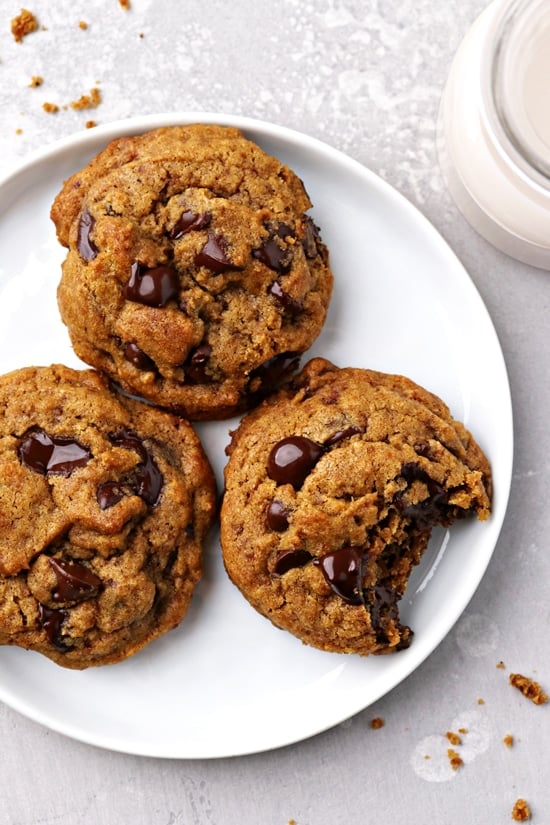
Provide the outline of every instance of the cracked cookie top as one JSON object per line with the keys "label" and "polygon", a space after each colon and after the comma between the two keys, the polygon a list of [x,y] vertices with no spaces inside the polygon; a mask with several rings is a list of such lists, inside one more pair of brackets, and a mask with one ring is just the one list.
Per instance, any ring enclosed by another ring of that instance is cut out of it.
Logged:
{"label": "cracked cookie top", "polygon": [[464,517],[488,518],[491,505],[491,473],[488,460],[465,427],[453,418],[443,401],[405,377],[355,368],[340,369],[323,359],[314,359],[286,386],[246,416],[232,436],[225,473],[226,488],[221,513],[221,542],[227,573],[251,604],[280,628],[290,631],[304,642],[324,650],[365,655],[394,652],[409,646],[413,631],[400,623],[398,607],[411,571],[420,560],[435,526],[447,526]]}
{"label": "cracked cookie top", "polygon": [[286,166],[231,127],[197,124],[161,128],[139,136],[115,140],[83,169],[67,180],[50,210],[60,243],[68,248],[58,292],[59,308],[78,357],[112,377],[124,390],[195,419],[225,418],[258,402],[297,368],[300,354],[310,347],[324,324],[333,287],[327,251],[308,211],[312,205],[300,179]]}
{"label": "cracked cookie top", "polygon": [[212,469],[189,422],[144,404],[115,395],[97,372],[56,366],[24,368],[0,377],[0,643],[36,650],[64,666],[74,669],[121,661],[182,621],[201,572],[202,544],[215,512],[215,493]]}

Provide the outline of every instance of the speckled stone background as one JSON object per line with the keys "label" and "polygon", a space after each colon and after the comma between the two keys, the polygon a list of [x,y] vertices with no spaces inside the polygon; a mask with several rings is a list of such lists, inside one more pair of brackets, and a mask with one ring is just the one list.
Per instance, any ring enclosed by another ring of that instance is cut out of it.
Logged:
{"label": "speckled stone background", "polygon": [[[375,705],[326,733],[275,752],[218,761],[163,761],[105,752],[57,735],[0,705],[1,766],[0,822],[9,825],[127,825],[289,825],[350,825],[431,823],[500,825],[510,821],[513,803],[521,795],[531,804],[533,825],[550,824],[550,704],[536,708],[507,684],[510,669],[534,676],[550,691],[549,454],[549,274],[520,265],[491,248],[466,223],[449,198],[437,163],[436,126],[440,97],[454,50],[485,3],[481,0],[464,0],[459,4],[437,0],[233,0],[133,0],[126,11],[114,0],[28,0],[43,28],[19,44],[10,35],[10,21],[20,10],[18,2],[0,0],[0,172],[6,172],[33,150],[80,129],[91,119],[103,123],[133,115],[177,110],[226,112],[269,120],[314,135],[359,160],[402,192],[434,223],[468,269],[494,320],[509,370],[515,414],[515,466],[509,510],[493,560],[464,617],[421,668]],[[449,765],[446,730],[468,729],[460,754],[464,764],[454,772]],[[95,110],[73,110],[69,104],[97,86],[102,101]],[[59,105],[59,112],[50,115],[41,108],[44,101]],[[45,78],[41,87],[28,87],[35,74]],[[374,716],[386,720],[379,730],[370,727]],[[515,736],[511,749],[502,744],[506,733]]]}

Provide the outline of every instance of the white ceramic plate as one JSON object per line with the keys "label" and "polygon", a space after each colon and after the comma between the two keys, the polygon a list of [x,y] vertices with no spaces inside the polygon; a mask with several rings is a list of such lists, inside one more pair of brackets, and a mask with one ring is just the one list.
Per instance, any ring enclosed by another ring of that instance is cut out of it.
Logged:
{"label": "white ceramic plate", "polygon": [[[192,113],[138,118],[89,130],[59,142],[32,156],[0,184],[0,373],[25,365],[58,362],[81,368],[58,315],[55,296],[63,250],[58,246],[49,216],[50,206],[63,181],[116,136],[140,133],[160,125],[200,121],[236,125],[268,151],[289,164],[304,181],[315,206],[312,213],[330,249],[336,285],[327,325],[310,353],[324,355],[340,366],[352,365],[405,374],[441,396],[472,431],[492,461],[495,485],[494,513],[488,523],[462,522],[449,531],[436,530],[423,562],[414,573],[401,604],[402,619],[416,631],[412,647],[393,656],[364,658],[323,653],[306,647],[256,614],[229,582],[223,569],[216,535],[207,547],[205,576],[183,624],[125,663],[81,672],[67,671],[35,653],[12,648],[0,648],[0,699],[32,719],[76,739],[114,750],[161,757],[199,758],[246,754],[289,744],[333,726],[368,706],[410,674],[435,648],[461,614],[478,585],[494,550],[508,499],[512,462],[512,417],[508,382],[502,354],[489,316],[467,273],[433,227],[398,193],[358,163],[318,141],[280,127],[242,118]],[[235,421],[201,424],[198,429],[221,484],[225,445]]]}

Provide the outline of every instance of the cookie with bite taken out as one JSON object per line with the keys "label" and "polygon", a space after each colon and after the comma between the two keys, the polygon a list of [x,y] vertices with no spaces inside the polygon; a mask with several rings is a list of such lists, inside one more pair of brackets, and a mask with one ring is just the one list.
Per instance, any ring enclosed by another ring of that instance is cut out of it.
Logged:
{"label": "cookie with bite taken out", "polygon": [[230,578],[257,611],[307,644],[328,651],[365,655],[391,653],[409,647],[414,632],[399,620],[399,604],[411,572],[428,545],[432,529],[469,517],[488,518],[491,506],[491,472],[488,460],[467,429],[453,418],[444,402],[406,377],[356,368],[338,368],[323,359],[314,359],[287,385],[246,416],[232,435],[225,472],[225,490],[221,514],[221,539],[224,561]]}

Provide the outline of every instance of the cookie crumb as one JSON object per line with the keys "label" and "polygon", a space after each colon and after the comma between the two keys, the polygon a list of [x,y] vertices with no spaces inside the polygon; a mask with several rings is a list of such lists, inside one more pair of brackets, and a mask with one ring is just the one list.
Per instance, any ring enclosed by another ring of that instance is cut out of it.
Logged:
{"label": "cookie crumb", "polygon": [[538,705],[545,704],[548,700],[548,696],[542,689],[539,683],[519,673],[512,673],[509,677],[510,684],[518,689],[526,698],[530,699],[533,703]]}
{"label": "cookie crumb", "polygon": [[531,818],[531,813],[530,808],[527,802],[523,798],[518,798],[515,803],[512,812],[512,820],[520,822],[526,821]]}
{"label": "cookie crumb", "polygon": [[70,107],[76,110],[80,110],[92,108],[96,108],[101,102],[101,93],[99,88],[95,87],[91,89],[89,94],[85,94],[76,100],[71,102]]}
{"label": "cookie crumb", "polygon": [[29,84],[30,89],[31,88],[35,88],[41,86],[43,83],[43,77],[41,76],[33,75]]}
{"label": "cookie crumb", "polygon": [[462,735],[466,734],[468,733],[468,729],[464,727],[462,727],[458,729],[458,733]]}
{"label": "cookie crumb", "polygon": [[499,669],[505,669],[505,664],[503,661],[499,661],[496,666]]}
{"label": "cookie crumb", "polygon": [[87,122],[86,120],[85,126],[87,129],[94,128],[97,124],[98,123],[94,120],[88,120]]}
{"label": "cookie crumb", "polygon": [[18,135],[21,135],[23,133],[23,129],[21,128],[16,128],[15,132],[17,136]]}
{"label": "cookie crumb", "polygon": [[503,739],[503,743],[507,746],[506,747],[510,748],[513,746],[514,740],[513,736],[511,734],[507,734]]}
{"label": "cookie crumb", "polygon": [[119,0],[119,3],[120,7],[126,10],[129,10],[130,8],[130,0]]}
{"label": "cookie crumb", "polygon": [[56,104],[49,102],[45,102],[42,106],[43,110],[46,112],[51,114],[56,113],[59,111],[59,106]]}
{"label": "cookie crumb", "polygon": [[379,717],[374,717],[370,722],[370,724],[371,728],[376,730],[381,728],[385,725],[385,721],[383,718]]}
{"label": "cookie crumb", "polygon": [[451,768],[454,770],[456,770],[464,764],[464,763],[457,751],[450,747],[447,752]]}
{"label": "cookie crumb", "polygon": [[447,731],[445,735],[446,737],[452,745],[458,746],[458,745],[462,744],[462,742],[461,738],[458,734],[451,731]]}
{"label": "cookie crumb", "polygon": [[16,42],[21,42],[25,36],[34,32],[38,29],[38,20],[32,12],[26,9],[22,8],[20,14],[11,20],[11,32]]}
{"label": "cookie crumb", "polygon": [[480,698],[478,698],[477,703],[479,705],[484,705],[485,703],[484,699]]}
{"label": "cookie crumb", "polygon": [[88,24],[86,21],[82,20],[80,20],[78,24],[78,25],[81,30],[85,30],[88,28]]}

